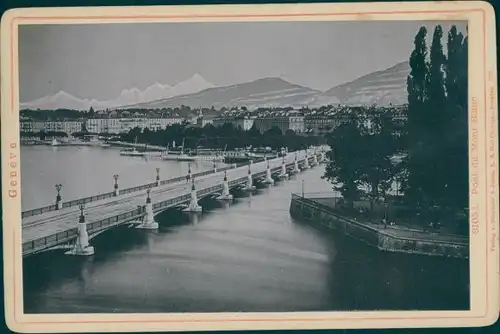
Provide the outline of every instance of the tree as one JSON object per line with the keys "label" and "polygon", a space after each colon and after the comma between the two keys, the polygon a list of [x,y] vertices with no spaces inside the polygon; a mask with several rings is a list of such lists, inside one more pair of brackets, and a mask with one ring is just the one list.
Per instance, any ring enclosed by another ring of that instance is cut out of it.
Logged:
{"label": "tree", "polygon": [[426,128],[425,126],[429,119],[426,111],[425,104],[427,101],[427,89],[428,67],[426,62],[427,54],[426,38],[427,34],[427,28],[421,27],[416,36],[414,42],[414,49],[411,54],[409,63],[410,67],[410,72],[407,81],[408,100],[407,145],[407,158],[405,163],[409,172],[408,179],[402,183],[402,189],[410,199],[417,205],[421,205],[423,195],[422,182],[424,178],[424,174],[426,158],[425,155],[426,144],[424,141]]}
{"label": "tree", "polygon": [[447,132],[449,121],[447,117],[447,100],[445,92],[444,66],[446,61],[441,40],[443,36],[442,28],[439,24],[434,31],[430,53],[429,70],[427,84],[428,99],[425,107],[429,117],[426,123],[426,153],[428,167],[424,169],[427,177],[422,180],[425,194],[425,203],[428,205],[443,205],[446,197],[445,192],[446,185],[445,180],[447,169],[445,156],[447,147],[442,140],[443,133]]}
{"label": "tree", "polygon": [[447,156],[445,168],[447,172],[444,176],[444,180],[446,187],[445,197],[447,206],[460,208],[467,207],[468,201],[468,152],[467,103],[467,86],[468,74],[467,57],[468,39],[461,34],[457,32],[457,28],[453,25],[448,34],[448,60],[446,68],[447,111],[448,131],[444,131],[441,140],[445,144]]}
{"label": "tree", "polygon": [[411,72],[408,78],[408,116],[406,148],[408,157],[403,175],[407,176],[405,193],[409,202],[423,208],[436,207],[441,218],[445,211],[454,212],[467,206],[468,200],[467,90],[467,38],[457,31],[455,26],[451,27],[447,37],[447,57],[443,51],[442,41],[443,33],[441,26],[435,26],[429,60],[425,69],[421,66],[425,58],[425,29],[421,28],[415,39],[415,48],[410,57]]}
{"label": "tree", "polygon": [[326,165],[325,173],[323,177],[331,183],[334,190],[339,191],[350,207],[353,208],[353,202],[361,197],[361,192],[358,187],[360,183],[359,178],[360,171],[357,159],[361,143],[361,135],[354,118],[350,118],[352,119],[336,128],[327,138],[327,142],[331,149],[327,154],[330,162]]}
{"label": "tree", "polygon": [[397,152],[397,145],[393,142],[397,140],[394,136],[391,115],[387,115],[385,110],[377,110],[372,107],[369,114],[361,115],[358,123],[358,127],[361,131],[360,145],[358,161],[359,167],[359,173],[358,175],[361,185],[368,190],[366,197],[370,200],[371,213],[373,210],[373,203],[382,199],[385,201],[387,192],[390,188],[397,170],[396,166],[392,163],[392,158]]}
{"label": "tree", "polygon": [[88,133],[87,125],[86,121],[85,121],[81,123],[81,132]]}

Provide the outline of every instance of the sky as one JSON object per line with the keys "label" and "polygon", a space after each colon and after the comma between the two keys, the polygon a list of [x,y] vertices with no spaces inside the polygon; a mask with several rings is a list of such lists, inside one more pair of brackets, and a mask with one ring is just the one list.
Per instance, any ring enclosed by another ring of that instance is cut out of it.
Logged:
{"label": "sky", "polygon": [[380,21],[331,22],[246,22],[224,23],[146,23],[55,25],[22,25],[19,29],[20,102],[27,102],[62,90],[80,98],[104,100],[116,98],[123,89],[138,88],[142,90],[157,82],[172,85],[198,74],[218,87],[269,77],[280,77],[289,82],[324,91],[372,72],[385,69],[408,59],[413,47],[414,36],[422,25],[428,26],[429,39],[436,24],[442,24],[445,37],[452,24],[456,24],[459,30],[465,32],[465,22]]}

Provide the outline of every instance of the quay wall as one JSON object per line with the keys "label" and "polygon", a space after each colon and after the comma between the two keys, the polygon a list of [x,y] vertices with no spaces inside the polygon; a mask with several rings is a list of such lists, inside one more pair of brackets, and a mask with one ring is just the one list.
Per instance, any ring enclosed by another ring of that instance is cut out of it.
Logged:
{"label": "quay wall", "polygon": [[459,258],[467,259],[469,256],[469,247],[468,242],[456,241],[446,241],[433,239],[431,234],[426,238],[418,237],[403,237],[385,230],[381,230],[354,220],[339,215],[333,212],[332,208],[316,202],[316,201],[293,194],[290,205],[290,213],[293,218],[330,229],[335,233],[340,233],[353,239],[386,252],[390,252]]}

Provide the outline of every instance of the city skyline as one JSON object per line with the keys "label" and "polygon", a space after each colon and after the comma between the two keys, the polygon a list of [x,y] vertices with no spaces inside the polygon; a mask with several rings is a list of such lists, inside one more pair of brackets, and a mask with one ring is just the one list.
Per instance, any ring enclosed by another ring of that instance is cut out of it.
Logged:
{"label": "city skyline", "polygon": [[[156,83],[174,85],[197,74],[215,86],[224,86],[251,81],[266,77],[279,77],[291,83],[322,91],[353,80],[368,73],[385,69],[408,59],[413,46],[413,38],[420,26],[428,26],[428,41],[436,24],[441,24],[445,33],[454,23],[460,31],[465,31],[465,22],[374,21],[370,22],[276,22],[254,23],[168,23],[126,24],[21,26],[19,34],[20,86],[20,102],[27,102],[63,91],[79,98],[104,100],[117,98],[124,90],[135,88],[143,90]],[[374,56],[366,58],[366,50]],[[442,43],[446,49],[446,35]]]}

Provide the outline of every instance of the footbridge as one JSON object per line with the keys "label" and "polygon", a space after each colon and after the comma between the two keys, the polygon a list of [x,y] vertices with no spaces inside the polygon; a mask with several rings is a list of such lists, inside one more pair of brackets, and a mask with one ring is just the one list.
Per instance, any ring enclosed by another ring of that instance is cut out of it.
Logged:
{"label": "footbridge", "polygon": [[198,201],[203,198],[212,197],[221,200],[232,200],[231,189],[239,188],[245,191],[251,191],[255,189],[254,183],[274,184],[275,180],[286,180],[289,175],[314,166],[324,160],[324,153],[310,150],[290,153],[287,156],[241,166],[232,166],[228,168],[203,172],[198,175],[190,174],[181,178],[177,178],[175,182],[154,182],[131,192],[90,201],[79,200],[78,205],[65,206],[56,203],[57,209],[22,217],[22,251],[23,257],[54,249],[66,249],[67,255],[94,255],[94,249],[89,242],[94,237],[112,228],[126,224],[142,229],[158,229],[158,224],[154,219],[155,214],[170,208],[180,208],[187,212],[199,212],[203,210]]}

